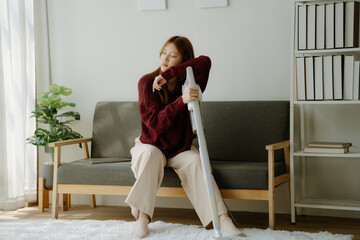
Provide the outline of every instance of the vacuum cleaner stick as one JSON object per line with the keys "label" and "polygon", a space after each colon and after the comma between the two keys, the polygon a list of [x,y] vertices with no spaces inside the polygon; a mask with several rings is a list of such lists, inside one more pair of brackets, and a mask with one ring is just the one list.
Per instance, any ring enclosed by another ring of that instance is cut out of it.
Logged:
{"label": "vacuum cleaner stick", "polygon": [[201,90],[199,86],[195,83],[192,67],[188,66],[186,69],[187,74],[185,83],[182,87],[183,94],[189,88],[198,87],[199,91],[200,100],[192,101],[187,104],[190,115],[193,132],[197,134],[198,139],[201,162],[204,175],[205,182],[207,187],[212,216],[212,219],[215,232],[215,237],[212,239],[228,239],[223,237],[220,231],[220,226],[218,212],[217,207],[214,190],[214,187],[211,175],[211,168],[209,158],[204,131],[201,112],[200,106],[201,96]]}

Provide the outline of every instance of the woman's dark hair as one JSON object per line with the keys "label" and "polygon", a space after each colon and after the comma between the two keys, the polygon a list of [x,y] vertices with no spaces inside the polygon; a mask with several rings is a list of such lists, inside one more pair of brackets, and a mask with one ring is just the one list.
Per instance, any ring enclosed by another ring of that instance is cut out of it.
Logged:
{"label": "woman's dark hair", "polygon": [[[163,46],[160,52],[160,56],[167,44],[173,43],[181,55],[182,57],[182,62],[185,62],[189,60],[194,58],[194,52],[193,47],[190,41],[186,37],[178,36],[174,36],[170,38],[169,38]],[[157,93],[161,100],[161,102],[165,105],[169,105],[168,92],[169,91],[166,85],[164,85],[160,91],[156,91],[156,95]],[[161,69],[160,67],[150,74],[152,74],[153,79],[160,74],[161,74]],[[148,87],[144,87],[144,91],[149,91]],[[152,88],[151,84],[150,90]]]}

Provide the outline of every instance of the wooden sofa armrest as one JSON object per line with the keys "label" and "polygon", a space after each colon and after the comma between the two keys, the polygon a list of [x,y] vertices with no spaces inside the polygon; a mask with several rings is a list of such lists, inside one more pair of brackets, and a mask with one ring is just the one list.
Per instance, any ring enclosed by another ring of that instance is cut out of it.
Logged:
{"label": "wooden sofa armrest", "polygon": [[76,144],[80,143],[84,143],[88,142],[92,140],[92,138],[82,138],[78,139],[74,139],[61,141],[49,143],[48,146],[51,147],[59,147],[63,146]]}
{"label": "wooden sofa armrest", "polygon": [[290,140],[286,140],[286,141],[279,142],[272,144],[266,145],[266,150],[277,150],[285,148],[290,146]]}
{"label": "wooden sofa armrest", "polygon": [[[289,183],[289,193],[290,193],[290,139],[285,141],[279,142],[272,144],[266,145],[266,149],[268,152],[268,190],[269,208],[268,206],[269,212],[269,225],[272,230],[275,223],[275,217],[274,219],[275,214],[274,195],[274,191],[275,187],[282,183],[287,182]],[[275,159],[274,155],[276,150],[280,149],[284,149],[284,154],[286,169],[286,173],[275,177],[275,169],[274,171]],[[289,194],[290,198],[291,200],[291,195]],[[295,140],[294,143],[295,145]]]}
{"label": "wooden sofa armrest", "polygon": [[[74,139],[62,141],[54,142],[48,144],[49,147],[54,147],[54,158],[53,183],[52,212],[52,218],[58,218],[58,209],[57,207],[59,203],[58,191],[57,178],[58,167],[61,165],[61,147],[64,146],[76,144],[81,144],[82,146],[84,158],[89,158],[89,152],[87,142],[91,141],[93,139],[91,138],[81,138],[79,139]],[[91,196],[91,199],[94,199],[94,196]]]}
{"label": "wooden sofa armrest", "polygon": [[82,146],[84,158],[89,158],[89,152],[87,142],[91,141],[93,139],[91,138],[81,138],[77,139],[74,139],[61,141],[49,143],[48,146],[50,147],[54,147],[54,168],[57,168],[61,163],[60,156],[61,151],[61,147],[64,146],[76,144],[81,144]]}
{"label": "wooden sofa armrest", "polygon": [[[286,169],[289,174],[290,170],[290,140],[286,140],[286,141],[279,142],[272,144],[266,145],[266,149],[268,152],[268,163],[269,179],[272,178],[274,178],[274,152],[275,150],[284,149],[284,153]],[[294,144],[296,143],[295,139],[294,141],[293,140]]]}

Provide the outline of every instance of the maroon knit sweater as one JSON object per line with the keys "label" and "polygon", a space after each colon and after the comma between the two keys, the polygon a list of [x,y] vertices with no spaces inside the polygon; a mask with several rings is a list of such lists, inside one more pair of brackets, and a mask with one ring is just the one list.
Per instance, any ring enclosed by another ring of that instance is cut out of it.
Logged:
{"label": "maroon knit sweater", "polygon": [[169,93],[169,104],[165,106],[161,102],[160,98],[156,92],[152,92],[152,86],[154,79],[153,74],[147,74],[140,79],[138,84],[139,98],[139,108],[141,119],[141,126],[142,130],[140,140],[143,143],[150,144],[161,150],[168,159],[182,152],[190,149],[193,140],[196,136],[192,131],[189,113],[186,104],[183,103],[182,96],[182,88],[186,75],[186,66],[192,66],[196,82],[204,93],[206,87],[209,75],[211,64],[210,58],[206,56],[201,56],[180,64],[175,67],[171,67],[161,74],[167,81],[174,77],[178,77],[177,85],[173,91]]}

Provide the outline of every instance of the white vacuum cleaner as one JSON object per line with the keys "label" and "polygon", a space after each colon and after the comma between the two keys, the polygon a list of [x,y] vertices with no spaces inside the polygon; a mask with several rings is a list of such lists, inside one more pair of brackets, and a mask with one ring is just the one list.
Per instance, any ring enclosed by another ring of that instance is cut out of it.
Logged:
{"label": "white vacuum cleaner", "polygon": [[202,93],[200,87],[195,83],[192,67],[188,66],[186,69],[187,74],[185,83],[182,87],[183,94],[188,88],[192,88],[197,87],[199,90],[199,94],[200,100],[192,101],[187,104],[190,115],[193,133],[197,134],[198,139],[200,156],[204,175],[205,182],[207,187],[209,200],[212,214],[212,218],[215,235],[212,239],[220,239],[225,240],[229,239],[222,236],[220,229],[220,225],[217,206],[214,191],[214,187],[211,176],[211,169],[207,147],[204,130],[201,111],[200,104]]}

